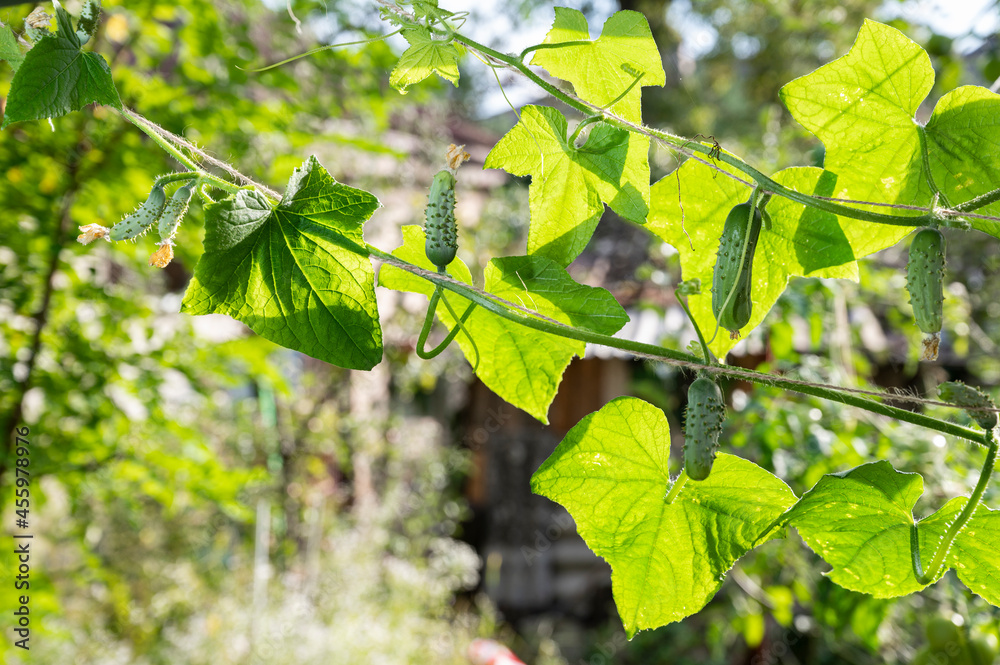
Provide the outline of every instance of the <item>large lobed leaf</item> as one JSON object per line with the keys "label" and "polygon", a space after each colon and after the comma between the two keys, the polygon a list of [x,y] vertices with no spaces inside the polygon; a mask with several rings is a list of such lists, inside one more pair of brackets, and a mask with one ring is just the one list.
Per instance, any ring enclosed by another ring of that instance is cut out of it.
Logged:
{"label": "large lobed leaf", "polygon": [[374,288],[374,273],[362,235],[362,225],[380,205],[370,193],[341,184],[331,177],[314,157],[310,157],[291,177],[281,202],[275,208],[258,191],[242,190],[230,199],[206,206],[205,252],[197,265],[183,303],[183,311],[192,314],[223,313],[242,321],[262,337],[341,367],[368,370],[381,360],[382,346]]}
{"label": "large lobed leaf", "polygon": [[720,588],[724,575],[743,554],[774,536],[773,524],[796,498],[782,481],[751,462],[720,453],[708,480],[686,483],[670,504],[664,500],[671,487],[669,471],[670,435],[668,422],[662,411],[639,399],[624,397],[612,401],[577,424],[532,477],[532,490],[564,505],[576,521],[579,532],[591,549],[611,564],[614,597],[628,636],[698,613]]}
{"label": "large lobed leaf", "polygon": [[[548,409],[557,391],[564,370],[575,355],[583,355],[585,344],[527,328],[478,307],[464,325],[476,342],[475,348],[465,334],[460,332],[456,340],[469,362],[477,366],[476,373],[486,386],[508,402],[546,423]],[[485,290],[513,303],[536,311],[560,322],[591,329],[606,334],[613,334],[629,320],[625,312],[606,290],[575,283],[563,267],[543,256],[494,258],[485,269]],[[379,272],[379,284],[387,288],[431,295],[435,286],[428,281],[391,265],[384,265]],[[393,252],[394,256],[429,270],[435,269],[425,255],[423,230],[417,226],[405,226],[403,230],[404,244]],[[471,273],[461,260],[454,260],[447,270],[451,277],[471,285]],[[467,299],[446,291],[444,296],[460,316],[470,303]],[[441,305],[437,310],[438,317],[449,330],[455,326],[455,318]]]}
{"label": "large lobed leaf", "polygon": [[69,15],[62,7],[56,5],[58,33],[40,39],[19,61],[20,52],[16,43],[10,44],[9,29],[0,29],[6,35],[0,41],[1,57],[10,61],[15,70],[7,100],[2,128],[15,122],[59,117],[80,109],[91,103],[97,103],[121,109],[122,105],[106,61],[98,54],[81,51],[81,39],[73,28]]}
{"label": "large lobed leaf", "polygon": [[[849,471],[825,476],[786,514],[787,523],[796,528],[806,544],[831,565],[830,578],[840,586],[881,598],[902,596],[925,588],[916,578],[912,563],[913,529],[917,531],[920,559],[926,567],[933,557],[946,530],[967,502],[966,496],[953,499],[935,513],[916,523],[911,511],[923,490],[923,480],[918,474],[898,472],[886,460],[863,465]],[[954,567],[959,578],[973,591],[994,605],[1000,605],[1000,564],[996,556],[1000,543],[1000,513],[979,506],[964,530],[957,536],[947,556],[944,571]]]}
{"label": "large lobed leaf", "polygon": [[422,81],[435,73],[457,87],[459,78],[458,60],[459,52],[453,43],[434,39],[429,30],[421,27],[403,30],[403,34],[410,46],[402,55],[390,75],[390,84],[406,95],[408,86]]}
{"label": "large lobed leaf", "polygon": [[565,266],[574,260],[587,245],[604,210],[604,202],[623,217],[637,223],[644,223],[649,207],[649,187],[648,140],[599,122],[594,126],[585,144],[580,149],[570,143],[566,118],[556,108],[528,106],[522,108],[519,123],[494,146],[485,163],[486,168],[502,168],[514,175],[532,175],[529,191],[530,223],[527,253],[549,258]]}
{"label": "large lobed leaf", "polygon": [[[519,123],[491,150],[486,167],[502,168],[515,175],[532,175],[529,197],[531,219],[527,253],[545,256],[567,266],[587,245],[604,210],[604,202],[624,218],[642,225],[649,210],[649,138],[597,123],[582,147],[569,144],[567,119],[553,108],[529,106],[522,109]],[[600,108],[610,105],[610,110],[632,122],[641,122],[641,87],[666,83],[661,59],[644,15],[633,11],[618,11],[606,21],[600,38],[591,41],[586,17],[579,10],[555,7],[555,20],[543,43],[587,42],[536,50],[531,64],[542,66],[552,75],[572,83],[578,96]]]}
{"label": "large lobed leaf", "polygon": [[660,55],[645,17],[639,12],[626,10],[617,12],[607,19],[599,39],[591,40],[586,16],[579,10],[556,6],[554,23],[544,41],[545,45],[581,41],[589,42],[539,50],[534,53],[531,64],[543,67],[552,75],[572,83],[578,96],[599,107],[604,107],[619,97],[636,79],[630,71],[641,74],[640,82],[620,100],[610,107],[611,111],[632,122],[641,122],[641,87],[665,85],[665,76]]}
{"label": "large lobed leaf", "polygon": [[[826,149],[825,168],[840,175],[845,198],[886,203],[929,205],[935,192],[939,192],[943,206],[959,204],[994,189],[1000,180],[1000,96],[982,87],[968,86],[951,91],[940,99],[925,127],[913,117],[934,83],[934,72],[927,52],[896,29],[867,19],[847,55],[785,85],[780,96],[794,117],[824,142]],[[987,220],[972,219],[973,226],[1000,238],[1000,224]],[[995,203],[979,211],[986,214],[1000,214],[1000,204]],[[909,214],[898,210],[893,214]]]}

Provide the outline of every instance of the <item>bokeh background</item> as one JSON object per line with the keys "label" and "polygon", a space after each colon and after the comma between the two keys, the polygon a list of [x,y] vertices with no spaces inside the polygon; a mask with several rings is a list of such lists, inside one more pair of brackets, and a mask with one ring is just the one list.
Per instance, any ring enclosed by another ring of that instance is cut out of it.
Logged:
{"label": "bokeh background", "polygon": [[[145,197],[153,178],[178,166],[109,109],[94,108],[46,123],[17,124],[0,133],[0,501],[5,544],[14,530],[11,461],[14,428],[30,427],[32,487],[31,656],[12,646],[13,548],[0,546],[0,662],[161,664],[466,663],[465,650],[474,637],[494,637],[531,665],[637,663],[904,663],[913,660],[928,622],[941,616],[996,645],[998,613],[949,576],[923,593],[891,602],[843,590],[823,578],[824,564],[791,533],[740,560],[715,599],[697,616],[626,641],[611,596],[609,568],[585,548],[565,510],[529,492],[529,476],[576,421],[618,394],[638,395],[665,409],[679,442],[688,374],[595,349],[570,366],[546,427],[505,404],[477,382],[456,349],[424,362],[413,351],[426,299],[379,289],[386,359],[370,373],[342,370],[275,346],[225,317],[179,315],[180,300],[201,250],[201,207],[194,205],[180,233],[176,259],[165,271],[147,267],[152,242],[76,244],[77,225],[112,224]],[[245,71],[315,47],[384,34],[374,3],[351,1],[109,3],[93,47],[108,60],[125,104],[279,190],[306,156],[314,153],[337,180],[375,193],[385,205],[365,228],[367,241],[388,251],[400,243],[402,224],[420,223],[428,184],[450,142],[465,144],[473,157],[459,174],[460,254],[476,273],[493,255],[522,253],[527,225],[527,181],[480,169],[489,149],[515,121],[492,71],[470,58],[463,59],[461,87],[430,80],[399,96],[387,78],[404,44],[396,39],[324,52],[265,73]],[[595,37],[609,13],[624,8],[645,13],[661,50],[668,83],[644,91],[644,121],[686,136],[708,135],[765,171],[822,163],[823,147],[792,120],[777,98],[780,85],[846,52],[865,16],[889,22],[929,50],[938,75],[923,117],[940,95],[960,84],[994,85],[1000,76],[1000,7],[997,2],[795,1],[566,0],[587,14]],[[796,279],[761,328],[738,346],[729,361],[768,371],[793,369],[810,380],[925,392],[941,380],[958,379],[989,387],[1000,384],[1000,251],[981,236],[949,232],[945,332],[940,363],[918,364],[919,337],[905,296],[905,248],[896,246],[862,263],[861,283]],[[972,488],[982,454],[956,442],[842,406],[733,382],[723,446],[772,470],[800,494],[825,474],[881,458],[926,478],[917,516]],[[694,336],[672,296],[680,272],[674,250],[608,212],[588,250],[569,269],[578,281],[610,289],[632,316],[622,335],[684,348]],[[513,52],[542,39],[552,20],[551,2],[442,2],[442,6],[471,12],[465,30],[479,41]],[[524,83],[501,71],[498,80],[513,103],[548,102]],[[655,179],[677,167],[677,155],[658,148],[650,155]],[[0,20],[19,31],[32,4],[0,8]],[[0,110],[11,73],[0,63]]]}

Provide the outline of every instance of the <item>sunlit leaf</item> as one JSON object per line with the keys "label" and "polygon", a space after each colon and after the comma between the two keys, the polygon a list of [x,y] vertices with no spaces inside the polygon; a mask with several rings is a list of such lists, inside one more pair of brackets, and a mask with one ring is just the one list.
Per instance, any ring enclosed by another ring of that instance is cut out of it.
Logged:
{"label": "sunlit leaf", "polygon": [[372,194],[336,182],[312,156],[292,176],[281,202],[275,208],[257,191],[241,190],[234,197],[206,207],[205,253],[195,268],[195,275],[184,298],[183,311],[192,314],[224,313],[247,324],[254,332],[270,340],[342,367],[368,370],[380,361],[382,352],[381,333],[374,293],[374,272],[362,237],[362,226],[380,204]]}
{"label": "sunlit leaf", "polygon": [[577,423],[532,478],[532,490],[563,505],[571,513],[586,544],[611,565],[614,598],[628,635],[679,620],[698,612],[717,592],[728,569],[749,550],[774,536],[772,524],[796,499],[785,483],[751,462],[725,453],[718,456],[708,480],[686,483],[669,505],[664,499],[672,487],[669,473],[670,427],[662,411],[641,400],[623,396]]}

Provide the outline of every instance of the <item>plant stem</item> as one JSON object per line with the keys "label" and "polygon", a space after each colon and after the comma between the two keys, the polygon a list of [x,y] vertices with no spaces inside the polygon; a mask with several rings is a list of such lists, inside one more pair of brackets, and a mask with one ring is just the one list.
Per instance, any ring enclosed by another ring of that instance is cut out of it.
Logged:
{"label": "plant stem", "polygon": [[[842,216],[882,224],[911,227],[923,226],[935,220],[936,216],[932,213],[909,217],[883,214],[846,206],[821,199],[784,187],[739,158],[723,152],[712,157],[729,165],[753,179],[759,186],[771,192],[807,206]],[[467,47],[514,68],[546,92],[575,110],[589,117],[597,113],[602,113],[603,109],[587,103],[563,91],[539,77],[518,57],[499,52],[458,33],[454,33],[453,38]],[[616,127],[647,136],[681,149],[709,155],[716,149],[672,134],[627,121],[610,112],[604,112],[603,120]]]}
{"label": "plant stem", "polygon": [[569,146],[576,147],[576,142],[582,130],[587,126],[596,122],[598,122],[602,119],[600,115],[595,115],[586,118],[579,123],[570,137],[567,143]]}
{"label": "plant stem", "polygon": [[945,565],[945,558],[950,551],[956,537],[967,525],[981,501],[984,492],[994,469],[998,447],[997,440],[992,430],[984,434],[984,444],[989,446],[985,462],[973,492],[960,514],[949,526],[945,534],[941,540],[926,572],[921,569],[919,542],[917,531],[918,525],[914,524],[911,530],[911,555],[915,575],[919,583],[925,585],[930,584],[938,579],[943,572]]}
{"label": "plant stem", "polygon": [[576,40],[574,41],[570,41],[555,43],[542,43],[533,45],[526,48],[522,51],[518,58],[522,62],[527,54],[533,51],[548,49],[559,48],[569,46],[581,46],[594,44],[592,40]]}
{"label": "plant stem", "polygon": [[164,185],[178,181],[188,181],[201,178],[202,174],[200,172],[190,171],[188,172],[172,173],[163,175],[156,178],[153,184]]}
{"label": "plant stem", "polygon": [[713,364],[693,355],[664,347],[619,338],[571,326],[514,309],[509,304],[495,296],[443,275],[426,270],[366,244],[369,255],[414,274],[461,296],[505,319],[533,329],[560,337],[614,348],[642,357],[688,367],[740,378],[757,384],[773,386],[860,408],[870,412],[985,445],[982,432],[918,413],[892,406],[846,391],[792,380],[747,369]]}
{"label": "plant stem", "polygon": [[964,212],[971,211],[985,206],[1000,200],[1000,187],[960,204],[953,206],[953,210]]}
{"label": "plant stem", "polygon": [[123,117],[147,135],[160,147],[191,171],[196,172],[202,181],[209,182],[212,186],[230,193],[236,193],[240,188],[201,169],[197,163],[172,145],[151,128],[141,119],[127,110],[119,111]]}
{"label": "plant stem", "polygon": [[[439,355],[452,342],[459,332],[464,331],[464,322],[469,318],[476,305],[470,304],[465,313],[460,317],[451,312],[457,323],[438,346],[428,352],[424,349],[432,327],[436,310],[439,300],[449,307],[446,300],[441,300],[442,289],[439,285],[434,291],[430,299],[424,322],[418,337],[416,352],[421,359],[432,359]],[[471,336],[466,332],[467,336],[474,346],[475,343]]]}
{"label": "plant stem", "polygon": [[703,351],[704,360],[709,363],[716,364],[716,357],[711,352],[698,324],[688,306],[686,302],[686,297],[683,298],[677,294],[677,288],[674,292],[677,300],[688,317],[694,328]]}
{"label": "plant stem", "polygon": [[688,475],[686,474],[686,470],[682,469],[682,470],[678,477],[674,482],[664,499],[665,504],[671,504],[688,480]]}

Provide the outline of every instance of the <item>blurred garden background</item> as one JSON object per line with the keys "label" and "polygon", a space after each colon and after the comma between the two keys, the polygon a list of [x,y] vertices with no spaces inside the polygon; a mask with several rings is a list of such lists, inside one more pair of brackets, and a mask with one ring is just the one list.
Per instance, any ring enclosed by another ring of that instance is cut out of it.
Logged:
{"label": "blurred garden background", "polygon": [[[5,542],[0,549],[0,662],[15,664],[464,663],[471,639],[488,636],[509,645],[528,665],[668,663],[910,663],[932,618],[945,617],[995,646],[1000,614],[949,576],[924,592],[891,602],[847,591],[823,578],[824,565],[793,533],[740,560],[715,600],[698,615],[626,641],[610,594],[610,569],[584,546],[565,510],[529,492],[530,475],[576,421],[618,394],[638,395],[665,409],[680,441],[685,388],[693,376],[596,349],[570,366],[546,427],[505,403],[477,382],[456,348],[428,362],[413,353],[427,299],[379,289],[386,354],[371,373],[342,370],[272,344],[227,317],[179,315],[180,300],[202,248],[201,207],[192,206],[168,269],[147,266],[152,242],[78,245],[78,225],[114,223],[146,197],[153,179],[178,165],[108,108],[89,108],[51,122],[15,124],[0,132],[0,495]],[[387,82],[403,43],[394,39],[328,51],[262,73],[247,71],[325,44],[361,40],[386,32],[373,1],[174,2],[106,2],[100,30],[90,46],[107,59],[125,104],[273,188],[313,153],[338,181],[373,192],[384,205],[366,226],[366,240],[387,251],[401,243],[400,225],[421,223],[428,185],[449,143],[464,144],[473,158],[458,174],[459,255],[477,272],[492,256],[523,253],[528,214],[527,182],[481,168],[488,150],[515,122],[498,82],[514,104],[549,103],[511,75],[464,58],[460,87],[430,79],[401,96]],[[793,121],[777,97],[780,86],[846,52],[865,17],[887,21],[929,50],[938,75],[924,115],[942,93],[962,84],[995,86],[1000,77],[1000,3],[978,2],[667,0],[564,1],[586,13],[593,31],[618,8],[643,12],[661,49],[668,85],[644,90],[644,122],[687,136],[711,136],[767,173],[791,165],[822,165],[822,145]],[[990,387],[1000,385],[1000,250],[970,234],[950,234],[942,361],[923,365],[904,287],[905,250],[898,246],[862,263],[861,282],[796,279],[762,326],[737,347],[729,362],[770,371],[794,368],[807,380],[921,391],[948,378]],[[839,405],[731,381],[724,449],[758,461],[800,493],[824,475],[879,458],[929,479],[917,515],[971,489],[981,458],[969,447]],[[674,250],[608,211],[589,249],[568,269],[577,281],[610,289],[632,318],[622,335],[684,348],[695,336],[672,295],[681,272]],[[32,486],[31,652],[13,647],[13,432],[30,427]],[[447,9],[469,11],[468,34],[494,47],[515,52],[544,38],[555,4],[530,0],[448,4]],[[677,167],[677,155],[657,148],[649,155],[655,180]],[[33,4],[0,7],[0,20],[19,32]],[[0,62],[0,109],[12,75]]]}

